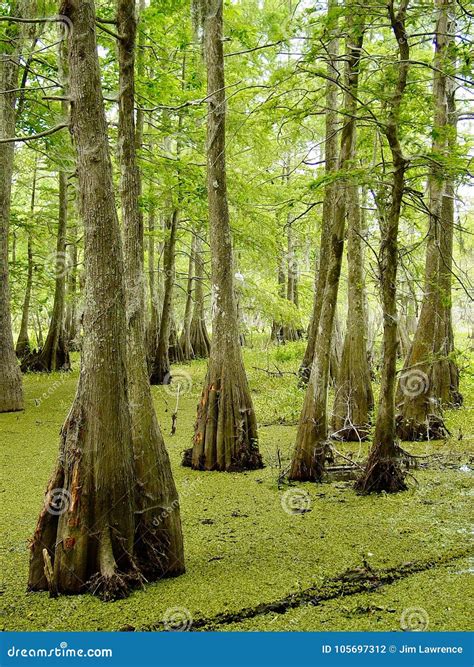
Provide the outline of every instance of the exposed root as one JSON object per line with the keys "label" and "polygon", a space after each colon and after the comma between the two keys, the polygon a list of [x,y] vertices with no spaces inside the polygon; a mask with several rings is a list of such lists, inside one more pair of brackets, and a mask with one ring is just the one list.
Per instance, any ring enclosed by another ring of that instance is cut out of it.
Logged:
{"label": "exposed root", "polygon": [[169,547],[170,541],[164,530],[149,523],[144,523],[140,522],[136,531],[135,554],[135,561],[141,575],[148,581],[154,581],[166,575],[168,567],[169,555]]}
{"label": "exposed root", "polygon": [[162,365],[158,364],[154,364],[150,376],[150,385],[168,385],[171,383],[172,377],[168,363]]}
{"label": "exposed root", "polygon": [[372,493],[395,493],[407,490],[406,478],[407,472],[405,467],[402,467],[401,460],[402,451],[398,447],[396,457],[385,458],[381,457],[379,448],[375,448],[369,457],[364,473],[356,482],[354,487],[357,492],[364,495]]}
{"label": "exposed root", "polygon": [[57,370],[62,371],[70,371],[71,367],[69,351],[65,343],[59,346],[55,352],[50,350],[49,352],[45,349],[38,352],[33,351],[22,358],[21,365],[21,370],[23,373],[28,372],[49,372]]}
{"label": "exposed root", "polygon": [[[193,444],[191,467],[197,470],[239,472],[263,468],[263,461],[258,449],[257,426],[247,381],[240,359],[233,371],[230,367],[209,370],[199,404]],[[185,454],[183,461],[185,466],[189,455]]]}
{"label": "exposed root", "polygon": [[184,450],[182,458],[182,466],[185,467],[192,467],[192,458],[193,448],[191,447],[185,450]]}
{"label": "exposed root", "polygon": [[450,402],[448,407],[454,408],[458,408],[462,406],[463,404],[464,399],[462,394],[457,390],[452,389],[450,393]]}
{"label": "exposed root", "polygon": [[236,456],[227,470],[229,472],[241,472],[247,470],[254,470],[264,468],[262,457],[255,445],[251,445],[250,447],[244,446],[241,447]]}
{"label": "exposed root", "polygon": [[303,457],[293,460],[290,472],[288,479],[292,481],[308,481],[321,483],[324,479],[327,463],[334,463],[334,458],[331,443],[324,441],[314,446],[310,460],[305,456],[303,450]]}
{"label": "exposed root", "polygon": [[103,601],[108,602],[126,598],[130,593],[134,589],[140,584],[140,577],[135,574],[125,574],[117,572],[111,575],[103,575],[98,573],[92,576],[86,584],[87,591],[98,597]]}

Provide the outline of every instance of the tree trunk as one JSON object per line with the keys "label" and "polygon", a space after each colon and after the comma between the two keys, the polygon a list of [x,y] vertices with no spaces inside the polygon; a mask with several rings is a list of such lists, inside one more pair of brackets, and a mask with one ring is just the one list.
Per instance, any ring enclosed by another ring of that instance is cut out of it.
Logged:
{"label": "tree trunk", "polygon": [[[282,251],[278,263],[277,282],[278,280],[278,296],[282,299],[286,298],[285,285],[286,280],[284,262],[284,255]],[[285,342],[285,333],[283,324],[278,320],[273,320],[272,326],[271,339],[275,341],[277,344],[281,344]]]}
{"label": "tree trunk", "polygon": [[[365,304],[364,257],[362,235],[362,220],[358,185],[353,182],[346,185],[348,227],[347,246],[348,278],[347,283],[348,300],[346,332],[343,345],[342,356],[336,383],[336,395],[333,411],[333,428],[338,439],[353,441],[359,441],[367,438],[370,425],[370,418],[373,407],[373,396],[367,354],[367,316]],[[360,35],[354,46],[350,57],[357,60],[363,44],[363,35]],[[352,65],[353,79],[350,85],[353,96],[357,97],[357,68]],[[356,156],[356,131],[354,127],[350,160],[354,160]]]}
{"label": "tree trunk", "polygon": [[175,257],[176,237],[178,221],[178,212],[175,208],[171,215],[166,217],[165,221],[167,236],[165,243],[163,257],[164,291],[157,346],[151,368],[150,381],[151,385],[169,384],[171,381],[171,374],[169,352],[169,345],[171,328],[172,304],[175,276]]}
{"label": "tree trunk", "polygon": [[42,326],[41,311],[41,307],[35,312],[36,327],[35,331],[37,347],[39,349],[43,347],[44,341]]}
{"label": "tree trunk", "polygon": [[204,267],[202,251],[202,242],[198,231],[195,236],[195,279],[194,304],[190,330],[190,342],[196,358],[208,358],[210,350],[210,342],[206,326],[204,311],[204,291],[203,287],[204,273]]}
{"label": "tree trunk", "polygon": [[127,356],[128,390],[131,421],[137,496],[136,548],[140,556],[140,569],[148,581],[157,579],[166,574],[179,574],[184,572],[184,559],[178,495],[173,478],[168,455],[155,413],[148,376],[145,347],[144,235],[143,218],[140,208],[141,180],[136,158],[136,132],[134,118],[135,94],[135,78],[134,74],[136,29],[135,0],[119,0],[117,16],[118,31],[121,37],[119,44],[119,83],[120,87],[118,141],[120,149],[120,162],[121,172],[120,187],[123,223],[127,313]]}
{"label": "tree trunk", "polygon": [[[328,265],[327,258],[330,252],[330,237],[333,224],[335,206],[336,182],[329,182],[325,187],[323,204],[319,262],[315,284],[315,293],[312,313],[308,330],[308,338],[304,356],[299,372],[302,383],[306,384],[308,382],[315,353],[316,340],[318,333],[327,275]],[[338,160],[338,85],[334,80],[339,77],[338,62],[339,40],[336,32],[332,30],[332,35],[327,47],[328,61],[327,68],[328,80],[326,86],[325,141],[325,172],[327,176],[337,170]],[[328,0],[328,15],[337,5],[337,0]]]}
{"label": "tree trunk", "polygon": [[171,312],[170,323],[169,348],[169,359],[171,364],[179,364],[184,363],[185,359],[182,347],[179,338],[173,310],[173,308]]}
{"label": "tree trunk", "polygon": [[[450,334],[451,268],[453,223],[448,199],[453,197],[452,189],[447,193],[447,183],[443,166],[433,161],[429,182],[429,225],[425,269],[425,281],[424,294],[419,319],[412,346],[400,378],[397,395],[397,432],[402,440],[425,440],[443,438],[449,434],[442,416],[442,403],[451,403]],[[451,22],[452,0],[437,0],[438,12],[433,80],[434,126],[435,130],[432,149],[434,154],[446,156],[450,147],[447,140],[449,78],[445,70],[450,61],[449,51],[455,29]]]}
{"label": "tree trunk", "polygon": [[[66,170],[62,169],[59,172],[59,209],[56,254],[55,285],[53,308],[50,324],[44,347],[37,355],[32,355],[22,361],[22,371],[33,371],[48,372],[62,370],[70,370],[70,360],[67,336],[65,327],[66,293],[66,279],[68,268],[66,250],[66,239],[68,216],[68,176]],[[59,49],[59,70],[60,78],[65,95],[68,95],[68,74],[64,42],[61,42]],[[67,100],[61,103],[63,117],[67,118],[69,110]]]}
{"label": "tree trunk", "polygon": [[[78,191],[85,235],[84,244],[86,282],[85,290],[84,337],[81,374],[74,403],[62,429],[59,461],[48,487],[45,507],[40,515],[31,546],[29,590],[43,590],[49,588],[51,592],[77,593],[89,590],[107,600],[125,596],[132,586],[142,582],[150,570],[176,575],[184,568],[178,558],[169,563],[164,555],[168,552],[169,536],[163,531],[151,535],[143,530],[143,519],[149,515],[145,510],[140,471],[142,464],[133,449],[132,430],[128,400],[125,289],[120,231],[115,207],[111,164],[108,147],[107,128],[102,95],[95,28],[95,10],[93,0],[64,0],[59,12],[72,21],[69,52],[71,111],[71,127],[77,154]],[[171,506],[149,509],[161,522],[174,512]],[[48,579],[44,573],[45,560],[52,560],[53,575]]]}
{"label": "tree trunk", "polygon": [[[28,262],[27,279],[23,304],[20,330],[16,345],[16,355],[21,359],[28,355],[31,352],[28,332],[29,314],[29,310],[31,297],[33,270],[32,234],[30,229],[27,230],[27,252]],[[34,187],[33,185],[32,196],[32,202],[34,201]],[[32,203],[31,211],[33,214],[34,203]]]}
{"label": "tree trunk", "polygon": [[[298,307],[298,266],[294,243],[294,236],[292,226],[293,221],[290,212],[288,211],[286,226],[287,239],[286,264],[286,291],[285,298],[292,304]],[[293,324],[286,324],[282,329],[282,342],[299,340],[302,336],[301,328],[299,328]],[[290,163],[288,158],[285,168],[284,176],[288,187],[290,182]]]}
{"label": "tree trunk", "polygon": [[[329,252],[326,284],[320,317],[314,357],[297,434],[297,439],[290,472],[290,479],[298,480],[319,481],[323,478],[325,463],[328,453],[328,426],[327,405],[331,349],[343,252],[346,209],[346,189],[351,180],[346,177],[338,183],[333,225],[329,240]],[[339,169],[342,173],[348,170],[353,153],[357,91],[360,57],[362,41],[360,21],[354,21],[352,14],[348,19],[350,32],[347,40],[346,55],[346,90],[343,104],[347,114],[342,130]]]}
{"label": "tree trunk", "polygon": [[198,410],[191,460],[194,469],[235,471],[262,467],[262,459],[258,450],[257,425],[239,343],[237,310],[235,301],[233,261],[227,195],[225,149],[226,100],[224,70],[223,35],[223,0],[207,1],[204,29],[207,72],[208,109],[207,142],[207,166],[212,272],[213,331],[208,370]]}
{"label": "tree trunk", "polygon": [[391,493],[407,489],[404,476],[399,461],[399,450],[396,443],[395,428],[395,398],[396,366],[398,342],[397,331],[397,301],[398,229],[405,182],[405,172],[407,164],[402,152],[399,135],[399,121],[400,107],[406,87],[410,54],[405,24],[406,13],[409,0],[401,0],[400,10],[396,14],[391,0],[388,9],[392,30],[398,43],[399,56],[397,84],[390,102],[390,109],[385,128],[385,133],[391,150],[393,165],[391,195],[391,200],[386,220],[381,217],[381,245],[379,261],[384,323],[383,344],[383,363],[379,399],[374,438],[364,473],[355,486],[360,493],[367,493],[384,491]]}
{"label": "tree trunk", "polygon": [[193,300],[193,289],[194,267],[195,264],[194,259],[195,237],[193,232],[192,234],[191,245],[189,258],[187,284],[186,291],[186,301],[185,308],[183,329],[180,340],[180,344],[183,354],[184,360],[188,361],[194,358],[194,352],[192,346],[190,333],[192,316]]}
{"label": "tree trunk", "polygon": [[[20,370],[15,352],[11,321],[9,275],[9,251],[8,247],[14,151],[14,143],[1,143],[0,148],[0,412],[20,411],[24,408],[22,381]],[[17,23],[11,23],[6,30],[8,39],[1,42],[0,65],[0,132],[0,138],[15,136],[15,115],[16,91],[18,87],[18,74],[22,36],[22,32]],[[27,3],[21,0],[10,2],[11,16],[23,16],[23,10],[27,8]]]}
{"label": "tree trunk", "polygon": [[151,371],[151,366],[157,345],[159,329],[159,318],[158,269],[155,250],[156,239],[154,235],[155,231],[156,215],[156,208],[154,203],[151,199],[148,214],[148,272],[150,305],[150,318],[146,332],[146,345],[148,361]]}
{"label": "tree trunk", "polygon": [[80,343],[79,338],[80,332],[80,328],[78,324],[77,299],[78,250],[77,245],[77,222],[75,219],[70,229],[69,250],[69,269],[67,279],[67,296],[65,329],[68,348],[76,351],[80,349]]}
{"label": "tree trunk", "polygon": [[37,354],[30,355],[22,361],[22,371],[28,371],[47,372],[63,370],[70,370],[70,360],[65,328],[65,299],[66,277],[66,240],[68,199],[67,190],[68,185],[66,172],[60,170],[59,177],[59,211],[56,254],[55,287],[53,309],[48,332],[44,346]]}
{"label": "tree trunk", "polygon": [[[454,179],[449,173],[446,178],[445,194],[443,198],[442,209],[442,231],[440,249],[442,304],[444,311],[444,336],[442,327],[439,328],[441,344],[445,348],[440,350],[443,361],[434,368],[433,379],[436,394],[440,396],[441,403],[457,407],[462,406],[463,400],[459,385],[459,370],[454,355],[454,337],[452,319],[452,275],[453,253],[454,217],[454,205],[456,194]],[[448,135],[448,148],[450,154],[455,151],[457,139],[457,118],[455,97],[456,87],[454,80],[449,77],[447,99],[448,123],[451,129]]]}

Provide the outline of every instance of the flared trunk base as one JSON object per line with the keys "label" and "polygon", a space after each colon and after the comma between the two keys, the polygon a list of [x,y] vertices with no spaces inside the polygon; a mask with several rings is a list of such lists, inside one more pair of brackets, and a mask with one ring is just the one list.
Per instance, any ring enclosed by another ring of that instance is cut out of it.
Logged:
{"label": "flared trunk base", "polygon": [[67,371],[71,370],[71,366],[69,350],[64,338],[61,336],[55,349],[46,346],[38,352],[28,354],[22,359],[21,366],[22,373],[29,372],[40,372]]}
{"label": "flared trunk base", "polygon": [[[331,446],[326,440],[321,442],[316,442],[312,448],[308,448],[301,447],[299,451],[299,455],[293,458],[291,469],[288,478],[291,481],[308,481],[321,483],[324,479],[326,463],[334,461]],[[308,456],[309,451],[313,452]]]}
{"label": "flared trunk base", "polygon": [[183,460],[185,466],[191,457],[191,468],[198,470],[238,472],[263,468],[263,461],[258,449],[257,426],[246,377],[240,360],[232,364],[230,356],[226,363],[216,363],[208,372],[198,409],[192,453],[185,453]]}
{"label": "flared trunk base", "polygon": [[396,421],[396,428],[397,436],[403,441],[409,441],[414,442],[418,441],[443,440],[449,437],[450,433],[445,425],[442,417],[438,415],[429,414],[424,422],[420,422],[415,419],[408,419],[403,417],[403,415],[398,415]]}
{"label": "flared trunk base", "polygon": [[382,456],[379,448],[376,448],[374,452],[370,454],[365,471],[361,477],[357,480],[354,486],[355,490],[362,495],[366,495],[372,493],[395,493],[407,490],[407,485],[405,480],[406,474],[401,465],[400,461],[397,457],[389,458]]}

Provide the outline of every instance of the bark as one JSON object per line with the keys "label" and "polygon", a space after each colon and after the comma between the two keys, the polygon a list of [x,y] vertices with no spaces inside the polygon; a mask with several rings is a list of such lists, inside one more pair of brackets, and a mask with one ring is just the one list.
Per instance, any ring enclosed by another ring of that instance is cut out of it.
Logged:
{"label": "bark", "polygon": [[[29,590],[42,590],[49,588],[51,592],[77,593],[90,590],[106,599],[122,597],[152,569],[154,574],[176,574],[182,571],[182,562],[166,560],[169,538],[163,530],[151,535],[143,530],[143,520],[147,525],[149,513],[154,513],[160,528],[162,520],[172,512],[172,507],[154,507],[154,498],[144,509],[139,472],[142,462],[136,461],[128,399],[125,286],[121,239],[114,199],[112,171],[107,138],[107,127],[102,96],[95,26],[95,10],[93,0],[64,0],[59,11],[72,21],[69,51],[71,111],[71,127],[77,154],[77,170],[81,217],[84,223],[85,288],[84,338],[81,373],[73,406],[62,429],[59,461],[48,487],[46,508],[41,512],[31,546]],[[44,559],[52,561],[52,576],[49,583],[44,573]]]}
{"label": "bark", "polygon": [[202,242],[198,231],[195,236],[195,277],[194,304],[190,330],[190,341],[196,358],[208,358],[210,350],[210,342],[205,321],[204,306],[204,267],[202,249]]}
{"label": "bark", "polygon": [[[33,269],[32,235],[30,228],[27,232],[27,259],[28,263],[27,276],[27,280],[25,288],[25,292],[22,310],[22,316],[20,330],[16,345],[16,355],[21,359],[30,353],[31,350],[28,332],[29,314],[32,287]],[[35,189],[33,184],[32,195],[32,203],[31,212],[33,215],[34,207],[34,195]]]}
{"label": "bark", "polygon": [[[459,401],[457,381],[452,384],[450,355],[452,351],[451,318],[451,276],[453,221],[452,207],[454,194],[452,184],[448,182],[442,165],[434,161],[429,179],[429,225],[425,269],[425,285],[419,320],[411,348],[401,375],[397,395],[397,433],[404,440],[426,440],[446,437],[449,433],[444,424],[441,406]],[[450,149],[447,130],[449,130],[448,103],[450,80],[447,71],[450,61],[449,52],[455,29],[449,14],[453,12],[452,0],[437,0],[438,16],[436,31],[433,84],[434,122],[435,131],[432,149],[434,154],[447,156]]]}
{"label": "bark", "polygon": [[172,308],[172,304],[175,276],[175,256],[176,238],[178,222],[178,210],[174,209],[171,215],[166,217],[165,221],[167,236],[165,243],[163,257],[164,288],[163,301],[157,345],[151,368],[150,377],[150,383],[154,385],[167,384],[171,383],[171,375],[169,351],[169,345],[171,328]]}
{"label": "bark", "polygon": [[[22,361],[22,371],[33,371],[48,372],[62,370],[70,370],[70,361],[68,343],[65,325],[66,299],[66,281],[67,271],[66,238],[68,218],[68,176],[66,170],[62,169],[59,172],[59,208],[56,253],[55,288],[52,314],[47,337],[43,349],[36,354],[31,355]],[[68,74],[64,42],[60,42],[59,51],[59,73],[64,93],[68,95]],[[67,100],[61,103],[63,117],[67,118],[69,111]]]}
{"label": "bark", "polygon": [[[317,270],[313,308],[308,331],[308,338],[304,356],[299,371],[301,382],[306,384],[310,378],[311,367],[315,353],[316,340],[318,332],[328,268],[327,258],[330,252],[330,237],[333,224],[335,206],[336,182],[330,182],[325,186],[323,205],[319,260],[319,265]],[[326,86],[325,141],[325,172],[328,177],[337,169],[338,161],[338,84],[328,79]],[[337,35],[333,30],[327,49],[328,60],[327,69],[328,77],[335,79],[339,77],[338,64],[339,41]],[[329,0],[328,7],[328,13],[334,9],[337,4],[336,0]]]}
{"label": "bark", "polygon": [[[31,297],[33,273],[34,266],[33,263],[32,238],[31,228],[27,229],[27,260],[28,264],[26,285],[22,311],[22,316],[20,330],[15,349],[17,357],[21,359],[31,352],[30,343],[28,332],[30,303]],[[34,222],[36,192],[37,170],[37,158],[36,156],[33,171],[33,175],[30,205],[30,223]]]}
{"label": "bark", "polygon": [[208,369],[198,410],[192,454],[185,455],[186,463],[190,457],[192,468],[204,470],[239,470],[259,468],[263,466],[257,443],[257,425],[239,343],[238,320],[234,289],[234,276],[226,181],[225,132],[226,109],[223,44],[223,0],[217,0],[206,4],[206,18],[204,27],[208,101],[207,146],[207,171],[210,230],[213,315],[213,332]]}
{"label": "bark", "polygon": [[61,370],[65,371],[70,370],[70,362],[69,351],[65,327],[66,254],[66,241],[68,201],[67,186],[67,173],[62,170],[59,174],[59,209],[56,254],[55,287],[53,309],[48,332],[44,346],[37,354],[32,354],[23,359],[21,367],[23,371],[49,372]]}
{"label": "bark", "polygon": [[403,155],[399,135],[399,123],[400,107],[406,88],[410,53],[405,26],[406,13],[409,0],[401,0],[400,8],[396,14],[391,0],[388,9],[392,30],[398,44],[399,58],[397,67],[398,73],[396,87],[390,102],[390,108],[385,128],[385,133],[391,151],[393,164],[391,198],[386,220],[381,221],[381,246],[379,260],[384,324],[383,325],[383,362],[378,409],[373,442],[364,473],[356,483],[356,489],[363,494],[383,491],[392,493],[407,489],[403,473],[399,460],[399,450],[396,443],[395,424],[395,398],[396,366],[398,342],[397,331],[397,300],[398,236],[400,214],[405,184],[405,174],[407,163]]}
{"label": "bark", "polygon": [[171,364],[179,364],[184,362],[185,360],[183,349],[179,340],[177,328],[173,311],[171,312],[170,325],[169,348],[169,358]]}
{"label": "bark", "polygon": [[146,337],[146,344],[148,361],[150,368],[157,345],[160,319],[159,310],[158,277],[158,262],[156,258],[155,247],[156,241],[154,236],[156,220],[156,208],[154,203],[151,199],[148,215],[148,275],[150,303],[150,319],[147,326]]}
{"label": "bark", "polygon": [[[286,226],[287,239],[286,264],[286,291],[285,298],[297,308],[298,306],[298,264],[295,250],[294,237],[292,226],[293,221],[290,212],[288,212]],[[281,336],[282,340],[279,342],[294,341],[299,340],[302,336],[302,330],[293,324],[287,325],[281,328]],[[288,188],[290,181],[290,167],[289,160],[285,166],[285,177]]]}
{"label": "bark", "polygon": [[68,349],[76,351],[80,349],[80,343],[79,339],[80,333],[80,327],[78,319],[78,306],[77,301],[78,299],[77,290],[78,258],[77,237],[77,223],[75,219],[70,229],[69,244],[69,269],[67,279],[67,297],[65,326]]}
{"label": "bark", "polygon": [[[299,423],[296,444],[290,471],[290,479],[298,480],[321,481],[323,477],[325,464],[328,453],[328,423],[327,406],[331,349],[344,244],[344,236],[346,212],[346,190],[351,180],[346,175],[338,184],[335,206],[333,226],[330,232],[328,265],[324,295],[319,322],[319,328],[309,382]],[[344,100],[344,107],[347,113],[342,130],[339,169],[342,174],[350,168],[350,162],[353,152],[355,125],[355,116],[357,107],[356,96],[362,40],[359,22],[351,15],[348,19],[350,25],[346,51],[346,90]]]}
{"label": "bark", "polygon": [[[168,455],[155,413],[148,377],[145,347],[144,235],[143,216],[140,208],[141,180],[136,158],[136,131],[134,119],[135,95],[135,79],[134,75],[136,24],[134,0],[118,0],[117,25],[121,38],[119,42],[119,82],[120,88],[118,137],[121,173],[120,188],[123,221],[126,294],[128,392],[129,396],[136,491],[136,514],[139,518],[136,527],[135,537],[136,563],[149,582],[166,574],[179,574],[184,571],[184,561],[179,502]],[[169,508],[161,516],[156,508]]]}
{"label": "bark", "polygon": [[[282,251],[278,264],[277,280],[278,284],[278,296],[283,300],[286,296],[285,289],[286,279],[284,263],[284,255]],[[283,324],[277,320],[273,320],[272,327],[271,339],[280,344],[285,343],[285,336]]]}
{"label": "bark", "polygon": [[194,353],[191,342],[191,326],[193,302],[194,265],[195,265],[194,259],[195,237],[193,232],[192,236],[190,252],[189,256],[188,273],[186,291],[186,301],[185,308],[183,329],[180,340],[180,346],[182,350],[184,360],[188,361],[194,358]]}
{"label": "bark", "polygon": [[35,318],[36,326],[35,331],[37,347],[42,348],[44,343],[44,339],[42,327],[41,308],[35,311]]}
{"label": "bark", "polygon": [[[0,412],[20,411],[24,408],[22,381],[20,370],[15,352],[11,322],[8,247],[14,151],[14,143],[2,143],[0,147]],[[0,138],[15,136],[15,114],[16,93],[11,91],[18,89],[18,78],[19,62],[23,33],[17,24],[11,23],[6,30],[8,40],[1,41],[0,66],[0,90],[5,92],[0,93]],[[11,16],[22,16],[28,6],[25,1],[10,2]]]}
{"label": "bark", "polygon": [[[367,438],[373,406],[373,396],[367,354],[367,316],[365,304],[364,257],[362,235],[362,220],[358,185],[354,182],[348,183],[346,189],[348,224],[347,247],[348,277],[347,284],[348,301],[346,327],[342,356],[336,383],[336,395],[333,411],[333,429],[338,439],[353,441],[359,441]],[[351,159],[355,159],[355,130],[353,144]],[[354,47],[360,50],[362,46],[362,37]],[[353,94],[357,96],[357,87],[353,84]]]}
{"label": "bark", "polygon": [[[177,206],[173,205],[172,213],[170,217],[165,218],[167,237],[164,247],[163,267],[164,275],[164,283],[163,306],[161,314],[157,345],[151,365],[150,378],[151,384],[169,384],[172,378],[170,366],[171,361],[181,361],[182,352],[176,335],[176,340],[173,340],[172,359],[170,357],[170,336],[172,332],[172,318],[176,256],[176,238],[178,226],[179,212]],[[181,144],[181,137],[183,122],[183,116],[179,112],[176,143],[177,175],[177,201],[180,202],[181,182],[180,166]],[[181,73],[182,89],[184,89],[186,74],[186,58],[183,54]]]}
{"label": "bark", "polygon": [[342,333],[340,321],[336,306],[336,310],[334,316],[333,331],[331,345],[329,364],[329,378],[332,386],[336,386],[336,382],[341,362],[344,339],[343,333]]}

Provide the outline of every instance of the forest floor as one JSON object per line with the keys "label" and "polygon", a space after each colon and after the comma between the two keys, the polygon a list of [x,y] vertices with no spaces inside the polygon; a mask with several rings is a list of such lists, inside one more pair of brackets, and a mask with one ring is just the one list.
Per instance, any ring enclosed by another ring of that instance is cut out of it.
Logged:
{"label": "forest floor", "polygon": [[[191,444],[195,412],[207,363],[199,361],[173,370],[184,374],[175,435],[171,436],[171,417],[177,400],[169,388],[153,387],[153,396],[170,455],[180,496],[187,571],[182,577],[153,583],[122,601],[104,603],[90,595],[50,599],[47,593],[26,593],[28,543],[43,501],[45,488],[57,456],[59,430],[71,404],[78,376],[78,358],[71,374],[30,374],[25,377],[26,410],[22,413],[0,415],[1,464],[0,519],[2,527],[1,550],[0,630],[79,630],[162,629],[164,615],[177,612],[192,620],[194,629],[231,630],[362,630],[381,631],[420,627],[432,630],[471,630],[472,616],[465,598],[473,571],[471,518],[474,460],[474,381],[466,372],[463,379],[464,407],[444,415],[453,437],[443,442],[407,443],[403,446],[416,455],[433,455],[412,472],[409,492],[365,498],[354,494],[351,480],[289,486],[278,482],[281,473],[289,463],[303,396],[295,377],[304,344],[297,343],[265,350],[258,339],[255,346],[244,353],[260,429],[260,447],[266,464],[263,470],[237,474],[196,472],[180,466],[182,451]],[[358,460],[364,458],[368,445],[335,443],[337,450]],[[302,501],[304,511],[293,513],[294,504]],[[278,370],[284,374],[272,376],[261,369]]]}

